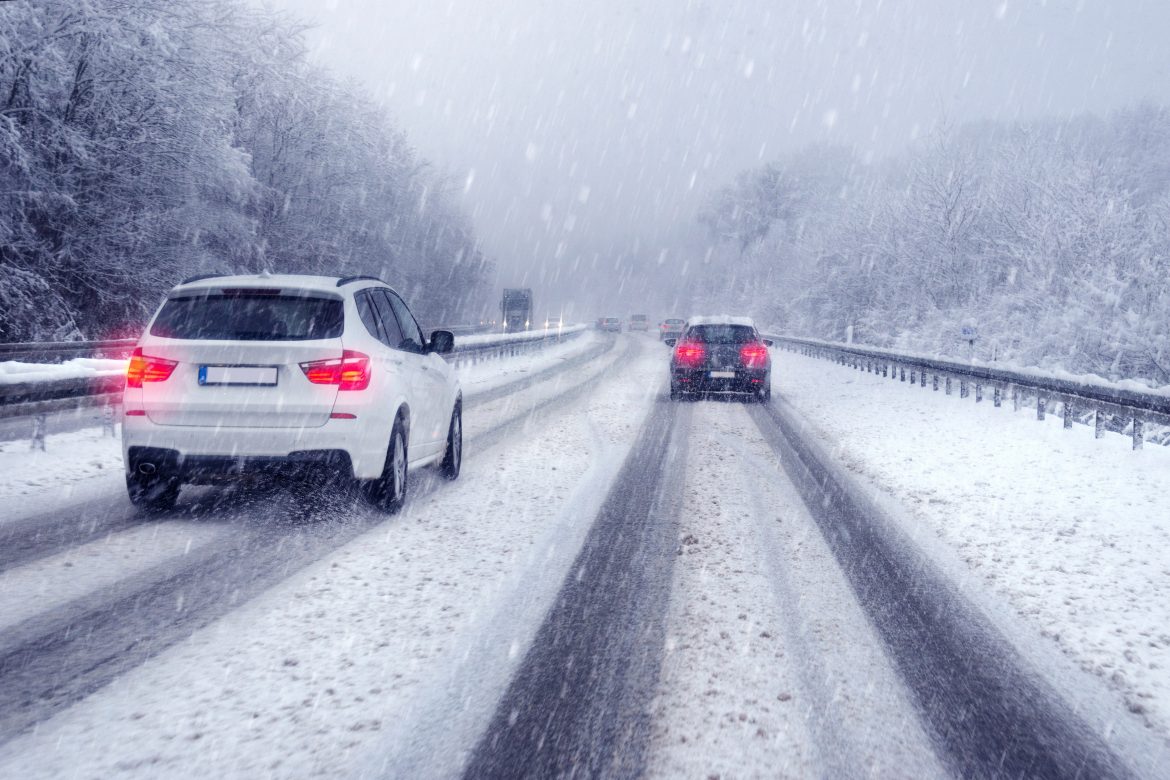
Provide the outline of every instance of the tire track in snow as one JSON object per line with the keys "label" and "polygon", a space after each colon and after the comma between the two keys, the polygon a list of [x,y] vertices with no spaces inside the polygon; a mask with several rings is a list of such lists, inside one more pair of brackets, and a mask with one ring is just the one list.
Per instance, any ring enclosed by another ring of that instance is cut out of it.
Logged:
{"label": "tire track in snow", "polygon": [[667,651],[655,704],[655,722],[648,769],[649,777],[937,777],[942,773],[905,690],[800,497],[738,400],[695,403],[680,531],[682,538],[671,596]]}
{"label": "tire track in snow", "polygon": [[796,485],[910,691],[940,756],[957,777],[1124,778],[1133,774],[1101,736],[1093,732],[1024,662],[993,625],[955,590],[873,504],[843,479],[818,447],[802,438],[795,413],[780,402],[750,410],[753,418]]}
{"label": "tire track in snow", "polygon": [[675,521],[690,410],[660,397],[608,496],[556,600],[463,773],[466,778],[539,778],[577,775],[626,777],[640,775],[650,728],[650,704],[661,660],[665,613],[676,541]]}

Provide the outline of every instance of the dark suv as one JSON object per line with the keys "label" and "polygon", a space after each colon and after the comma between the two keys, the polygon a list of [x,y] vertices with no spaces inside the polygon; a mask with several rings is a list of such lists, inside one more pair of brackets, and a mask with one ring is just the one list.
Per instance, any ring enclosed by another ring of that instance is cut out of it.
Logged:
{"label": "dark suv", "polygon": [[762,338],[749,318],[731,317],[700,317],[689,320],[681,339],[666,339],[666,343],[673,347],[671,363],[671,399],[676,400],[687,395],[710,392],[724,392],[746,394],[761,401],[770,400],[771,341]]}

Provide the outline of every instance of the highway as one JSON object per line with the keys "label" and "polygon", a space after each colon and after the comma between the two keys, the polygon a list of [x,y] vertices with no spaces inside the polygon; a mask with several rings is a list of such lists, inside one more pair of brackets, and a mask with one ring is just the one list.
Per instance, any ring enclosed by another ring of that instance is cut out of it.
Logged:
{"label": "highway", "polygon": [[576,356],[466,400],[464,477],[452,484],[420,471],[403,515],[387,518],[342,489],[263,483],[185,491],[173,513],[148,517],[131,509],[114,474],[104,492],[7,518],[0,526],[0,587],[17,600],[0,612],[0,775],[184,776],[537,777],[1131,777],[1138,773],[1015,649],[1012,642],[836,466],[780,396],[767,405],[717,398],[671,403],[666,390],[666,350],[649,336],[591,336]]}

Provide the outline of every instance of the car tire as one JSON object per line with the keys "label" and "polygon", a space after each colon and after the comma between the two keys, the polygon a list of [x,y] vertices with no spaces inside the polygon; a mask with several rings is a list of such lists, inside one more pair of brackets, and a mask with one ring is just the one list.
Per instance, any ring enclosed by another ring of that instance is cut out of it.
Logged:
{"label": "car tire", "polygon": [[462,438],[461,403],[456,402],[450,421],[445,453],[440,468],[440,472],[444,478],[452,481],[458,478],[461,470],[462,452]]}
{"label": "car tire", "polygon": [[154,475],[148,476],[136,474],[127,474],[126,479],[128,497],[132,505],[149,512],[165,512],[174,508],[181,489],[181,482],[176,478],[163,475]]}
{"label": "car tire", "polygon": [[679,387],[674,383],[672,381],[670,388],[670,399],[673,401],[680,401],[683,397],[683,393]]}
{"label": "car tire", "polygon": [[408,484],[408,459],[407,440],[402,419],[397,418],[392,430],[383,471],[379,477],[366,483],[364,487],[368,498],[372,504],[390,514],[397,513],[405,503]]}
{"label": "car tire", "polygon": [[770,384],[766,384],[757,391],[757,400],[761,403],[769,403],[771,396],[771,391]]}

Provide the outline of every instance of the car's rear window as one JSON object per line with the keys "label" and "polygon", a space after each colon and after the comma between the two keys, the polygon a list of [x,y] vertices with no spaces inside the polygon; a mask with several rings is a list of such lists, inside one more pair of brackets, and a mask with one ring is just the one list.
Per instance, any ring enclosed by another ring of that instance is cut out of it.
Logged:
{"label": "car's rear window", "polygon": [[151,335],[165,338],[197,340],[285,341],[317,340],[341,337],[343,330],[343,303],[340,299],[241,292],[225,294],[219,292],[203,295],[178,296],[167,300],[150,328]]}
{"label": "car's rear window", "polygon": [[709,324],[692,326],[687,334],[687,338],[707,343],[734,344],[741,344],[751,342],[756,340],[755,330],[751,327],[742,325]]}
{"label": "car's rear window", "polygon": [[668,325],[682,325],[686,322],[681,319],[668,319],[664,321]]}
{"label": "car's rear window", "polygon": [[646,315],[632,315],[630,320],[640,321],[644,321],[647,319]]}

